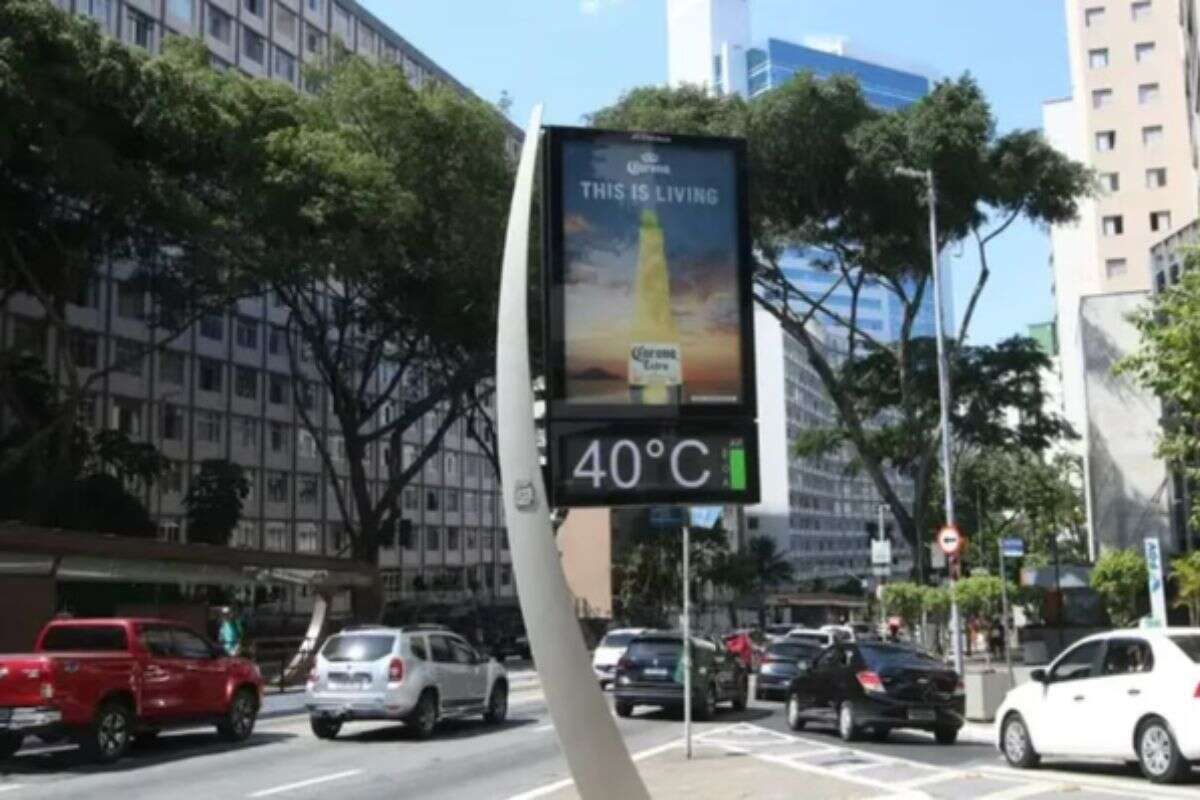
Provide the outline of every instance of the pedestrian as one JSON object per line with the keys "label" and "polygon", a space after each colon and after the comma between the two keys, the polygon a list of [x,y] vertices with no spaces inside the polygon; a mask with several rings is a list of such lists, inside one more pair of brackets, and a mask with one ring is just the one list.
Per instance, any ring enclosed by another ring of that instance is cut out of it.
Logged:
{"label": "pedestrian", "polygon": [[220,623],[218,631],[218,641],[228,656],[236,656],[240,650],[242,633],[239,623],[229,607],[221,607],[220,612]]}

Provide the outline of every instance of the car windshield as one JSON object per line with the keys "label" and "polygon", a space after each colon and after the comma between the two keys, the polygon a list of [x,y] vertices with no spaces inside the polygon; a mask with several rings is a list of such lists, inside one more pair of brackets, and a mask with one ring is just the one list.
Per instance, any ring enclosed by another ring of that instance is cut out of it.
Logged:
{"label": "car windshield", "polygon": [[600,646],[603,647],[627,647],[636,634],[625,632],[621,633],[611,633],[605,636]]}
{"label": "car windshield", "polygon": [[394,637],[378,635],[339,635],[331,638],[322,650],[322,654],[326,660],[333,662],[360,661],[375,661],[391,653],[394,645]]}
{"label": "car windshield", "polygon": [[860,645],[858,649],[864,661],[869,669],[876,672],[884,671],[890,669],[929,669],[944,668],[944,664],[929,654],[913,649],[891,645]]}
{"label": "car windshield", "polygon": [[627,657],[634,661],[659,658],[677,658],[680,654],[682,649],[681,640],[665,639],[652,639],[648,640],[636,640],[631,644],[627,653]]}
{"label": "car windshield", "polygon": [[1187,635],[1181,635],[1169,636],[1170,640],[1182,650],[1193,662],[1200,663],[1200,634],[1191,634]]}
{"label": "car windshield", "polygon": [[783,642],[772,644],[767,651],[768,659],[785,660],[797,660],[809,658],[819,651],[819,648],[804,642]]}
{"label": "car windshield", "polygon": [[793,632],[788,634],[788,639],[793,640],[823,644],[829,641],[830,637],[828,634],[817,632]]}
{"label": "car windshield", "polygon": [[119,652],[127,650],[126,632],[122,627],[111,625],[82,626],[74,625],[52,627],[45,635],[41,644],[41,649],[46,652],[91,651]]}

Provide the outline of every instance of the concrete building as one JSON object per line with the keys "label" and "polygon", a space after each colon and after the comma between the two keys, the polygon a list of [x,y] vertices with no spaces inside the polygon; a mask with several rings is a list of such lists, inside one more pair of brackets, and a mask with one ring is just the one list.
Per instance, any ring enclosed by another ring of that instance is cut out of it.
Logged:
{"label": "concrete building", "polygon": [[[1093,168],[1100,178],[1099,194],[1082,201],[1078,221],[1051,229],[1052,264],[1065,416],[1083,437],[1079,444],[1088,484],[1089,530],[1095,546],[1116,546],[1139,536],[1140,520],[1157,518],[1158,508],[1145,504],[1142,513],[1110,511],[1132,502],[1149,503],[1158,493],[1141,484],[1152,476],[1163,482],[1162,470],[1153,455],[1154,434],[1129,438],[1117,446],[1111,438],[1120,430],[1153,430],[1158,418],[1153,405],[1127,380],[1097,374],[1099,364],[1111,363],[1137,344],[1113,308],[1132,310],[1153,288],[1151,246],[1196,217],[1198,200],[1191,87],[1195,82],[1194,62],[1195,36],[1193,0],[1107,0],[1064,0],[1072,95],[1043,105],[1046,138],[1063,153]],[[1152,420],[1132,420],[1130,412],[1106,400],[1120,395],[1141,413],[1155,413]],[[1131,492],[1124,500],[1110,495],[1124,488]]]}
{"label": "concrete building", "polygon": [[[270,295],[242,301],[223,315],[207,318],[165,348],[104,377],[85,414],[85,425],[121,429],[135,439],[152,443],[171,461],[168,477],[142,495],[164,541],[187,542],[183,497],[202,460],[221,457],[244,466],[253,486],[232,544],[242,548],[336,556],[344,553],[345,537],[331,484],[346,479],[322,469],[313,435],[305,430],[293,402],[292,382],[303,381],[315,389],[320,387],[314,365],[301,363],[300,375],[292,372],[288,354],[285,310]],[[353,51],[398,66],[415,84],[435,79],[467,93],[464,86],[358,4],[347,0],[54,0],[61,9],[91,18],[109,35],[154,54],[167,34],[202,36],[216,65],[303,88],[298,64],[327,52],[331,37],[340,39]],[[385,544],[379,558],[387,601],[421,598],[440,602],[516,600],[497,476],[459,422],[399,501],[412,532]],[[116,364],[150,340],[145,318],[147,298],[126,283],[132,263],[104,262],[79,303],[68,307],[70,323],[81,331],[75,359],[85,366]],[[19,348],[48,357],[46,337],[37,323],[42,310],[30,297],[18,296],[0,309],[0,349]],[[310,411],[336,455],[340,432],[323,392],[313,390]],[[439,424],[436,410],[407,434],[401,459],[407,466]],[[369,471],[378,492],[386,478],[386,451],[371,449]],[[282,607],[305,608],[305,590],[283,599]],[[509,146],[515,153],[521,133],[514,127]]]}

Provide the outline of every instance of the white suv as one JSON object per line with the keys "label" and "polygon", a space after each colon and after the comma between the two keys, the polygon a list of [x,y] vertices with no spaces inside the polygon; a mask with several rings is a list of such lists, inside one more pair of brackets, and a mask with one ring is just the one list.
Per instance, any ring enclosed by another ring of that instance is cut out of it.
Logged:
{"label": "white suv", "polygon": [[329,638],[319,652],[306,686],[306,703],[313,733],[321,739],[335,738],[346,720],[395,720],[404,722],[420,739],[431,735],[440,719],[482,715],[485,720],[496,725],[506,718],[508,703],[508,683],[505,670],[497,661],[480,656],[463,638],[441,626],[421,625],[396,628],[373,626],[351,627]]}

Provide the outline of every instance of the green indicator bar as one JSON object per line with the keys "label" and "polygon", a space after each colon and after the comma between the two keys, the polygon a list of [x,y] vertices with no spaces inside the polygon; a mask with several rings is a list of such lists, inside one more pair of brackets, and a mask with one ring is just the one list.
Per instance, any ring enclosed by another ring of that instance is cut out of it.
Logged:
{"label": "green indicator bar", "polygon": [[746,487],[746,467],[745,452],[743,448],[739,447],[731,447],[728,452],[728,460],[730,479],[730,487],[735,490],[744,490]]}

